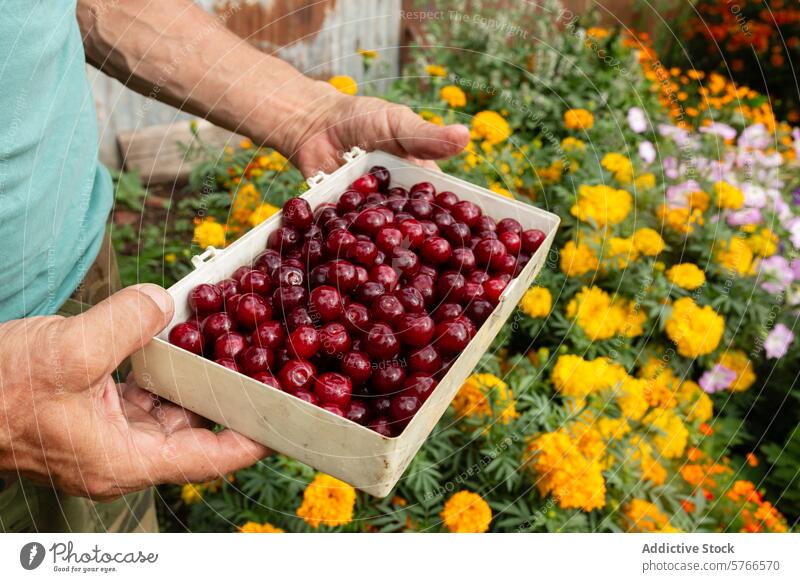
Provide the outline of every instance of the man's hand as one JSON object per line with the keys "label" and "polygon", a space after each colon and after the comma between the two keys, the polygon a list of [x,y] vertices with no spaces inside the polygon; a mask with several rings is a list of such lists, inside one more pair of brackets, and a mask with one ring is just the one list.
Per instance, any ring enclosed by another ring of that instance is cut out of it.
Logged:
{"label": "man's hand", "polygon": [[379,149],[436,169],[432,160],[447,158],[463,150],[470,138],[468,128],[460,125],[440,126],[425,121],[408,107],[392,103],[376,98],[348,96],[337,92],[335,94],[323,93],[317,106],[323,113],[309,117],[308,125],[296,144],[287,146],[288,151],[283,151],[307,177],[319,170],[331,172],[342,163],[342,155],[355,145],[369,150]]}
{"label": "man's hand", "polygon": [[0,473],[19,473],[37,483],[52,486],[69,494],[104,500],[156,484],[204,481],[252,464],[270,453],[266,448],[228,429],[216,434],[204,427],[200,417],[128,383],[117,386],[110,375],[121,361],[150,341],[170,320],[173,308],[170,296],[156,285],[139,285],[125,289],[77,317],[37,317],[0,324],[0,469]]}

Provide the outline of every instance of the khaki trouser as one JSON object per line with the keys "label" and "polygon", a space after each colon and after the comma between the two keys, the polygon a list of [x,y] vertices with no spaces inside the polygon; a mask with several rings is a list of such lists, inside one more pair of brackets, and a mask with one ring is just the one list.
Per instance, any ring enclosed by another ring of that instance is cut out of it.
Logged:
{"label": "khaki trouser", "polygon": [[[130,494],[111,502],[96,503],[84,498],[67,496],[52,488],[36,486],[24,478],[0,478],[0,532],[158,532],[158,527],[152,489]],[[121,288],[119,274],[110,238],[106,234],[99,254],[80,286],[58,313],[67,316],[76,315],[88,306],[96,304]]]}

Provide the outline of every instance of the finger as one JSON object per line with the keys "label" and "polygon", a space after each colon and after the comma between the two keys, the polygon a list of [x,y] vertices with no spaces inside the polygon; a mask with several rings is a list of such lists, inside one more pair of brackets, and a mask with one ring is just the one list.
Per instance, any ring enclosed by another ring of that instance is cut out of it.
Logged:
{"label": "finger", "polygon": [[465,148],[469,141],[470,137],[469,129],[462,125],[441,126],[425,121],[414,112],[407,108],[393,109],[390,114],[391,126],[395,139],[408,155],[423,159],[441,159],[450,157],[457,154]]}
{"label": "finger", "polygon": [[127,383],[120,385],[120,393],[122,398],[144,410],[149,413],[160,402],[156,395],[141,388],[135,384]]}
{"label": "finger", "polygon": [[170,434],[160,452],[148,457],[150,465],[148,472],[157,483],[178,483],[206,481],[249,466],[272,453],[269,449],[229,429],[216,433],[205,429],[187,428]]}
{"label": "finger", "polygon": [[124,289],[78,316],[62,320],[59,324],[63,330],[62,341],[71,348],[67,352],[71,363],[79,367],[92,379],[108,374],[125,358],[145,345],[170,321],[173,311],[172,297],[163,288],[150,284],[141,284]]}
{"label": "finger", "polygon": [[151,414],[161,426],[166,434],[170,434],[188,428],[212,428],[213,422],[174,403],[162,400],[151,412]]}
{"label": "finger", "polygon": [[425,160],[417,158],[411,156],[407,156],[406,159],[412,163],[413,163],[427,169],[438,172],[443,172],[439,166],[435,161],[431,160]]}

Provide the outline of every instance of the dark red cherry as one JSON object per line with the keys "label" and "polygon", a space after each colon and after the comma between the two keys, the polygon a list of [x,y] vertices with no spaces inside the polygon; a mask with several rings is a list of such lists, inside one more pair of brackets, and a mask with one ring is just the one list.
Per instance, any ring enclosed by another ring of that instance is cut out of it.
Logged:
{"label": "dark red cherry", "polygon": [[352,394],[352,384],[349,378],[341,374],[334,372],[329,372],[320,375],[314,382],[314,393],[322,404],[331,404],[344,408],[349,404]]}
{"label": "dark red cherry", "polygon": [[[273,273],[282,263],[282,259],[280,255],[276,250],[268,249],[260,254],[254,261],[254,268],[262,272],[271,277]],[[234,276],[234,278],[238,280],[238,278]]]}
{"label": "dark red cherry", "polygon": [[422,372],[430,374],[436,374],[442,369],[442,358],[438,351],[432,344],[428,344],[410,352],[408,356],[408,368],[414,372]]}
{"label": "dark red cherry", "polygon": [[369,267],[373,265],[378,253],[378,248],[372,241],[356,241],[349,249],[347,255],[349,259],[356,263]]}
{"label": "dark red cherry", "polygon": [[273,293],[272,299],[274,309],[280,313],[286,314],[298,307],[304,307],[307,303],[308,297],[308,293],[305,287],[299,286],[280,286]]}
{"label": "dark red cherry", "polygon": [[361,399],[353,398],[348,405],[345,412],[345,417],[355,423],[365,426],[369,423],[370,417],[370,407]]}
{"label": "dark red cherry", "polygon": [[416,248],[424,242],[424,231],[421,224],[418,220],[413,218],[401,222],[396,226],[401,233],[403,238],[402,246],[412,249]]}
{"label": "dark red cherry", "polygon": [[394,294],[399,300],[405,309],[406,312],[413,313],[423,312],[425,308],[425,303],[422,294],[415,287],[404,287],[395,291]]}
{"label": "dark red cherry", "polygon": [[373,281],[367,281],[358,288],[355,294],[355,298],[359,301],[367,305],[371,305],[374,300],[383,295],[386,291],[384,286],[380,283]]}
{"label": "dark red cherry", "polygon": [[496,305],[499,301],[500,296],[507,286],[507,282],[498,277],[488,279],[488,280],[482,284],[487,298],[490,302]]}
{"label": "dark red cherry", "polygon": [[353,384],[357,386],[365,384],[370,378],[372,374],[372,365],[368,355],[362,351],[350,351],[343,356],[341,364],[341,372],[352,379]]}
{"label": "dark red cherry", "polygon": [[262,371],[256,373],[252,375],[253,379],[254,379],[264,384],[272,387],[278,390],[282,390],[282,387],[278,379],[272,374],[266,371]]}
{"label": "dark red cherry", "polygon": [[478,327],[486,321],[494,309],[494,306],[488,301],[484,299],[481,299],[470,302],[467,308],[466,314],[475,324]]}
{"label": "dark red cherry", "polygon": [[387,224],[386,216],[376,208],[368,208],[359,212],[355,219],[353,226],[358,232],[369,235],[372,235],[382,228]]}
{"label": "dark red cherry", "polygon": [[325,264],[318,265],[311,270],[308,277],[309,286],[313,289],[314,288],[327,283],[329,266],[325,262]]}
{"label": "dark red cherry", "polygon": [[494,269],[496,272],[502,274],[506,274],[510,276],[516,276],[518,269],[518,264],[516,259],[510,254],[506,254],[503,259],[502,263]]}
{"label": "dark red cherry", "polygon": [[475,246],[474,253],[477,264],[482,267],[490,267],[493,269],[499,269],[504,263],[507,252],[505,247],[499,240],[493,239],[483,239]]}
{"label": "dark red cherry", "polygon": [[321,321],[326,322],[337,320],[342,314],[344,309],[342,298],[338,291],[333,287],[329,285],[322,285],[312,290],[310,294],[309,303],[310,308],[318,315]]}
{"label": "dark red cherry", "polygon": [[265,296],[270,293],[272,287],[269,277],[264,273],[258,270],[252,270],[241,276],[240,283],[240,287],[243,293],[254,293],[263,296]]}
{"label": "dark red cherry", "polygon": [[336,289],[341,294],[348,294],[355,290],[358,283],[358,279],[356,270],[353,264],[344,260],[333,260],[328,263],[328,283]]}
{"label": "dark red cherry", "polygon": [[220,281],[216,284],[222,293],[224,302],[226,302],[232,297],[240,293],[239,284],[237,280],[232,278],[228,278]]}
{"label": "dark red cherry", "polygon": [[225,312],[209,314],[203,321],[201,327],[204,338],[209,344],[213,343],[217,338],[224,333],[230,332],[235,330],[235,323],[231,317]]}
{"label": "dark red cherry", "polygon": [[403,234],[400,229],[393,226],[385,226],[378,231],[375,237],[375,243],[378,249],[388,254],[396,247],[401,246],[403,239]]}
{"label": "dark red cherry", "polygon": [[298,306],[289,312],[285,317],[284,324],[289,331],[293,331],[302,326],[314,326],[314,320],[306,308]]}
{"label": "dark red cherry", "polygon": [[439,236],[439,229],[437,225],[433,222],[429,220],[420,220],[420,224],[423,230],[424,235],[426,239],[432,237]]}
{"label": "dark red cherry", "polygon": [[437,348],[443,353],[450,354],[454,354],[459,352],[466,348],[471,338],[469,328],[462,322],[453,320],[449,320],[438,323],[435,330],[435,343]]}
{"label": "dark red cherry", "polygon": [[399,299],[394,294],[384,294],[372,300],[370,312],[373,320],[378,322],[382,322],[392,324],[401,316],[405,313],[405,309]]}
{"label": "dark red cherry", "polygon": [[342,321],[348,331],[352,334],[362,334],[367,330],[370,319],[369,311],[366,306],[360,303],[354,302],[347,305],[344,309],[344,315]]}
{"label": "dark red cherry", "polygon": [[516,220],[512,218],[502,218],[497,224],[497,230],[498,234],[505,232],[512,232],[518,235],[522,234],[522,227],[520,223]]}
{"label": "dark red cherry", "polygon": [[369,423],[368,427],[379,434],[390,439],[393,435],[390,420],[385,417],[379,417],[374,419]]}
{"label": "dark red cherry", "polygon": [[313,384],[316,373],[316,369],[310,362],[303,360],[291,360],[283,366],[278,375],[278,378],[284,390],[291,393],[297,392],[299,390],[310,390]]}
{"label": "dark red cherry", "polygon": [[472,228],[475,232],[484,234],[491,232],[496,232],[497,227],[496,222],[491,216],[481,215],[476,222],[476,223]]}
{"label": "dark red cherry", "polygon": [[471,272],[467,275],[467,280],[470,282],[474,282],[482,285],[491,278],[485,271],[476,270]]}
{"label": "dark red cherry", "polygon": [[278,251],[283,255],[299,246],[301,241],[301,237],[299,231],[289,226],[281,226],[270,234],[268,240],[268,248]]}
{"label": "dark red cherry", "polygon": [[327,256],[332,259],[346,257],[352,247],[357,241],[356,237],[351,233],[344,229],[337,229],[330,232],[325,239],[324,246]]}
{"label": "dark red cherry", "polygon": [[272,310],[268,303],[259,295],[252,293],[246,293],[241,295],[237,304],[235,316],[239,325],[246,329],[253,329],[262,323],[270,319],[272,315]]}
{"label": "dark red cherry", "polygon": [[433,315],[433,320],[437,323],[448,320],[454,319],[462,315],[463,311],[461,306],[455,303],[442,303],[437,308]]}
{"label": "dark red cherry", "polygon": [[462,274],[454,271],[447,271],[441,275],[437,281],[437,288],[438,298],[442,301],[458,303],[462,301],[464,297],[464,291],[465,279]]}
{"label": "dark red cherry", "polygon": [[313,326],[301,326],[296,329],[288,336],[286,344],[289,354],[298,359],[309,359],[315,355],[319,350],[321,345],[321,340],[319,332]]}
{"label": "dark red cherry", "polygon": [[404,392],[414,394],[420,398],[423,403],[427,400],[437,386],[437,381],[431,375],[423,373],[416,373],[409,376],[404,383]]}
{"label": "dark red cherry", "polygon": [[402,389],[406,376],[405,370],[399,361],[394,360],[386,362],[382,362],[372,374],[371,385],[374,393],[385,395],[391,395],[397,393]]}
{"label": "dark red cherry", "polygon": [[195,354],[202,354],[204,345],[203,340],[203,335],[195,323],[179,323],[173,327],[169,334],[169,339],[170,343]]}
{"label": "dark red cherry", "polygon": [[391,178],[390,173],[388,169],[382,166],[374,166],[369,169],[368,174],[374,176],[377,181],[379,191],[384,192],[388,190]]}
{"label": "dark red cherry", "polygon": [[529,255],[533,255],[538,249],[544,241],[546,237],[545,233],[537,229],[530,229],[522,232],[521,237],[521,247],[523,252]]}
{"label": "dark red cherry", "polygon": [[274,356],[270,349],[256,346],[252,346],[247,348],[238,354],[237,361],[242,372],[247,375],[252,376],[258,372],[267,371],[274,362]]}
{"label": "dark red cherry", "polygon": [[[337,203],[336,209],[342,214],[349,212],[358,210],[361,205],[364,201],[364,194],[356,190],[351,189],[344,192],[340,197]],[[335,214],[329,217],[331,218],[335,217]]]}
{"label": "dark red cherry", "polygon": [[399,247],[396,247],[392,252],[390,256],[390,263],[391,267],[400,272],[403,277],[408,277],[412,276],[418,272],[420,267],[420,262],[418,256],[411,250]]}
{"label": "dark red cherry", "polygon": [[397,336],[404,345],[419,347],[425,345],[431,341],[434,335],[435,325],[433,320],[427,315],[420,313],[411,313],[399,317],[395,324]]}
{"label": "dark red cherry", "polygon": [[438,227],[441,232],[444,227],[454,224],[455,220],[449,212],[440,210],[434,212],[433,220],[434,224]]}
{"label": "dark red cherry", "polygon": [[520,236],[512,231],[505,231],[498,234],[498,239],[505,247],[508,253],[515,256],[521,251],[521,240]]}
{"label": "dark red cherry", "polygon": [[235,359],[239,353],[248,347],[248,342],[242,334],[235,332],[229,332],[218,337],[214,344],[213,355],[215,359],[226,358],[230,358]]}
{"label": "dark red cherry", "polygon": [[472,271],[476,268],[476,262],[474,254],[471,249],[463,247],[454,248],[450,259],[448,263],[449,268],[465,275]]}
{"label": "dark red cherry", "polygon": [[462,247],[466,246],[471,242],[472,238],[471,232],[468,226],[462,222],[455,222],[442,228],[442,235],[455,247]]}
{"label": "dark red cherry", "polygon": [[456,221],[465,223],[471,228],[477,225],[482,213],[481,209],[474,203],[467,201],[462,201],[457,203],[452,207],[451,211]]}
{"label": "dark red cherry", "polygon": [[200,316],[221,311],[223,307],[223,294],[218,286],[210,284],[200,284],[192,289],[189,295],[189,305],[192,310]]}
{"label": "dark red cherry", "polygon": [[390,266],[385,264],[373,266],[369,271],[369,276],[371,281],[374,281],[382,284],[387,292],[391,292],[395,290],[399,282],[399,277],[397,272]]}
{"label": "dark red cherry", "polygon": [[428,219],[433,215],[433,208],[430,202],[424,198],[417,198],[415,199],[410,199],[406,206],[406,210],[413,216],[419,220]]}
{"label": "dark red cherry", "polygon": [[458,196],[452,192],[448,191],[442,191],[437,194],[435,198],[435,202],[438,207],[447,210],[452,210],[453,206],[459,202]]}
{"label": "dark red cherry", "polygon": [[422,405],[422,403],[418,396],[412,393],[403,393],[395,396],[391,400],[390,417],[392,421],[401,427],[405,427],[410,421]]}
{"label": "dark red cherry", "polygon": [[224,367],[239,373],[239,368],[237,364],[233,358],[223,357],[224,358],[215,359],[214,362]]}
{"label": "dark red cherry", "polygon": [[276,321],[266,321],[258,326],[253,332],[251,340],[254,345],[267,348],[271,350],[276,350],[283,344],[285,333],[282,325]]}
{"label": "dark red cherry", "polygon": [[321,353],[329,357],[333,357],[340,356],[350,350],[351,344],[351,338],[344,325],[338,322],[329,322],[320,328]]}
{"label": "dark red cherry", "polygon": [[378,361],[394,359],[398,355],[400,348],[399,342],[390,326],[384,323],[373,323],[368,329],[364,341],[363,348],[374,361]]}
{"label": "dark red cherry", "polygon": [[416,289],[421,294],[426,305],[430,306],[433,302],[435,298],[434,280],[430,276],[420,272],[408,281],[408,285]]}
{"label": "dark red cherry", "polygon": [[411,187],[409,193],[412,198],[419,196],[424,198],[431,203],[434,199],[436,194],[436,190],[433,184],[429,182],[419,182]]}
{"label": "dark red cherry", "polygon": [[282,223],[287,226],[292,227],[298,230],[305,230],[313,223],[313,213],[309,204],[305,199],[298,197],[288,200],[283,206]]}
{"label": "dark red cherry", "polygon": [[432,237],[425,240],[421,246],[420,253],[423,259],[430,264],[439,265],[446,263],[450,258],[452,254],[452,249],[450,244],[446,239],[439,237]]}
{"label": "dark red cherry", "polygon": [[462,302],[469,306],[472,302],[486,299],[485,292],[481,284],[467,281],[463,287],[462,298]]}
{"label": "dark red cherry", "polygon": [[301,251],[301,259],[304,265],[305,269],[310,269],[318,265],[324,259],[324,248],[321,240],[314,239],[310,240],[306,240],[303,245]]}
{"label": "dark red cherry", "polygon": [[367,194],[378,191],[379,187],[379,183],[375,175],[368,173],[359,177],[351,184],[350,188],[363,194]]}

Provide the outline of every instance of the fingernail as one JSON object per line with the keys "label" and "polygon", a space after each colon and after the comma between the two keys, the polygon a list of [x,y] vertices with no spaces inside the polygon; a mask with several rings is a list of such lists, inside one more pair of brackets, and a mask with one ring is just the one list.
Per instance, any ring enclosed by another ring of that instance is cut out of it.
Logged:
{"label": "fingernail", "polygon": [[173,311],[173,301],[171,296],[162,288],[153,284],[142,284],[134,286],[134,288],[151,298],[166,316],[171,316]]}

